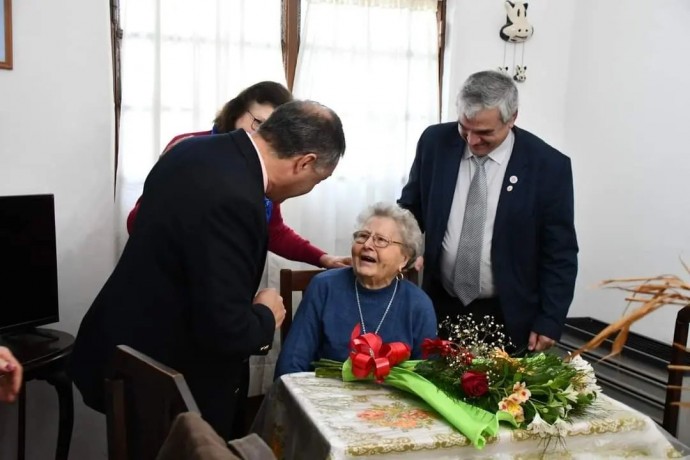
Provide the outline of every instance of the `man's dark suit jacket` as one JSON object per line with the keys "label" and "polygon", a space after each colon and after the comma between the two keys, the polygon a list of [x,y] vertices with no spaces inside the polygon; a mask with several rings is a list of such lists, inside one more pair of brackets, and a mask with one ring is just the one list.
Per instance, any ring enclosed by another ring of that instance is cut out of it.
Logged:
{"label": "man's dark suit jacket", "polygon": [[183,373],[204,417],[222,437],[229,438],[240,387],[247,384],[246,360],[250,355],[268,351],[274,335],[275,319],[269,308],[263,305],[251,305],[261,278],[267,250],[267,230],[262,171],[257,153],[246,133],[241,130],[227,134],[193,138],[180,143],[158,161],[147,178],[136,223],[117,265],[82,321],[73,351],[72,374],[86,404],[101,412],[104,408],[104,380],[115,345],[126,344]]}
{"label": "man's dark suit jacket", "polygon": [[[529,132],[514,127],[515,141],[500,193],[491,248],[491,258],[493,277],[508,333],[517,347],[525,347],[531,330],[558,341],[572,299],[577,271],[577,256],[578,248],[574,226],[573,182],[570,159]],[[423,287],[430,295],[441,287],[440,268],[441,247],[447,225],[461,160],[466,145],[459,133],[457,123],[444,123],[428,127],[420,138],[408,181],[397,203],[413,212],[425,236],[425,260]],[[514,176],[518,179],[513,185],[509,179]]]}

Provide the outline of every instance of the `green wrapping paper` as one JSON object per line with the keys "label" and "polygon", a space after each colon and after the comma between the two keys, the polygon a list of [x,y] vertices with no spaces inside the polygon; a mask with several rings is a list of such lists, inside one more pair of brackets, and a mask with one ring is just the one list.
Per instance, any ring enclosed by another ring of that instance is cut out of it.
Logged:
{"label": "green wrapping paper", "polygon": [[[450,397],[436,387],[432,382],[417,374],[412,370],[420,361],[406,361],[391,368],[389,374],[385,377],[384,384],[418,396],[441,415],[447,421],[471,441],[476,448],[481,449],[486,445],[487,438],[497,436],[499,428],[499,422],[506,422],[517,428],[518,424],[508,412],[499,411],[495,414]],[[360,380],[352,374],[352,365],[349,358],[342,366],[342,381],[350,382]],[[365,380],[372,380],[372,377]]]}

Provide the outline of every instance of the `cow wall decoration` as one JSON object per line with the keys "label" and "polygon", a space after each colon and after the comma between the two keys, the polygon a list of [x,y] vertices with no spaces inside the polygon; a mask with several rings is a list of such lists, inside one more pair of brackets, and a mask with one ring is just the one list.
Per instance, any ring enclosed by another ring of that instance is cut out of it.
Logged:
{"label": "cow wall decoration", "polygon": [[507,15],[507,24],[501,28],[499,34],[504,41],[511,43],[523,43],[533,35],[534,29],[527,19],[527,12],[528,4],[520,1],[510,2],[512,1],[505,1],[505,7]]}
{"label": "cow wall decoration", "polygon": [[[528,4],[520,0],[511,1],[507,0],[504,5],[507,16],[505,25],[500,29],[499,34],[500,38],[505,42],[504,47],[504,54],[503,65],[499,66],[499,70],[508,73],[512,67],[513,70],[513,79],[518,82],[524,82],[526,79],[526,71],[527,67],[524,62],[525,48],[525,42],[534,34],[534,29],[527,19],[527,12]],[[509,53],[509,47],[512,48],[512,66],[508,66],[507,57]],[[521,60],[519,64],[517,58],[518,47],[521,47]]]}

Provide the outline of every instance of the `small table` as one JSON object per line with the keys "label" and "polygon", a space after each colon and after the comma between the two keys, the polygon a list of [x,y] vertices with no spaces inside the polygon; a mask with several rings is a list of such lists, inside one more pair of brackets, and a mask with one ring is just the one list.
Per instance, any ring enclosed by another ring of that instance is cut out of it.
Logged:
{"label": "small table", "polygon": [[25,454],[26,382],[36,379],[46,381],[55,387],[58,396],[59,406],[59,421],[56,460],[67,460],[70,446],[74,415],[72,383],[67,373],[67,363],[74,344],[74,337],[68,333],[52,329],[40,328],[32,331],[0,338],[0,345],[10,348],[24,369],[24,380],[18,399],[18,444],[17,451],[19,460],[24,460]]}
{"label": "small table", "polygon": [[457,431],[421,400],[410,394],[382,385],[366,382],[343,382],[336,379],[318,378],[312,373],[298,373],[284,376],[272,388],[260,409],[252,429],[266,441],[279,459],[377,459],[381,458],[410,459],[511,459],[540,458],[546,453],[546,458],[588,459],[609,456],[631,458],[672,458],[679,454],[672,444],[649,417],[603,394],[589,414],[576,420],[568,426],[563,438],[549,440],[527,431],[501,427],[498,436],[490,438],[482,451],[473,447],[467,438]]}

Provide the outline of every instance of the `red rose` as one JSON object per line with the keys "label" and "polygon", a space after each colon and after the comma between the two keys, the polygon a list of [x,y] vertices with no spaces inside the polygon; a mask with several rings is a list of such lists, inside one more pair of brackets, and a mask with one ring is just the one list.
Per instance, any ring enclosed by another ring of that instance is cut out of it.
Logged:
{"label": "red rose", "polygon": [[484,372],[476,371],[467,371],[462,376],[461,380],[462,388],[466,395],[470,397],[479,397],[488,392],[488,380],[487,376]]}

